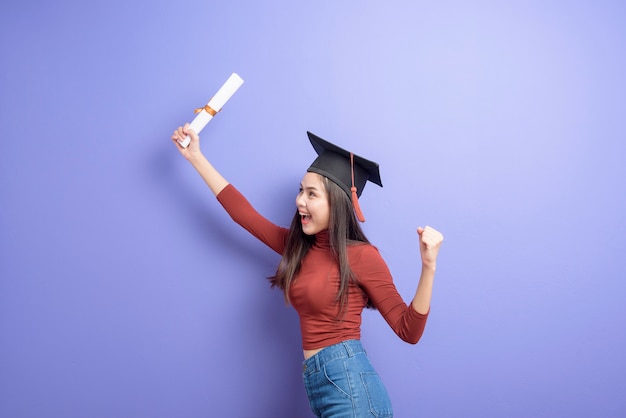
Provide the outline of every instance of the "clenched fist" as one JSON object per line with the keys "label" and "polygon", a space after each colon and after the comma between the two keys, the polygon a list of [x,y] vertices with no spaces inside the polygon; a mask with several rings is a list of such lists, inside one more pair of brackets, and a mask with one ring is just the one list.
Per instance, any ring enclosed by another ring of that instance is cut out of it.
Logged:
{"label": "clenched fist", "polygon": [[439,250],[444,238],[441,233],[433,228],[426,226],[425,228],[419,227],[417,230],[420,242],[420,252],[423,266],[435,269],[436,265],[436,262]]}

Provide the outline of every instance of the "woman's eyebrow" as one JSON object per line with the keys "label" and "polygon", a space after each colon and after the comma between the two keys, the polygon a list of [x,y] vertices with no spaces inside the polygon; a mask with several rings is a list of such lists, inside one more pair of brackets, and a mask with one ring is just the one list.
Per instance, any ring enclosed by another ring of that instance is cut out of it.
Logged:
{"label": "woman's eyebrow", "polygon": [[306,187],[301,184],[300,183],[300,187],[304,190],[309,190],[318,191],[317,187],[315,186],[306,186]]}

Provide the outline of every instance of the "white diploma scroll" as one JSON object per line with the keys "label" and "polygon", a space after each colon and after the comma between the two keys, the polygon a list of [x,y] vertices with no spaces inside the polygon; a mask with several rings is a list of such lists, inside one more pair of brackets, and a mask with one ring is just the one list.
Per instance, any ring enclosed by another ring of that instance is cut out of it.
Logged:
{"label": "white diploma scroll", "polygon": [[[232,73],[231,75],[218,91],[203,108],[197,109],[199,111],[191,123],[190,126],[198,135],[202,130],[222,108],[226,102],[230,99],[243,83],[244,81],[238,74]],[[184,149],[188,146],[191,140],[188,135],[184,140],[178,142]]]}

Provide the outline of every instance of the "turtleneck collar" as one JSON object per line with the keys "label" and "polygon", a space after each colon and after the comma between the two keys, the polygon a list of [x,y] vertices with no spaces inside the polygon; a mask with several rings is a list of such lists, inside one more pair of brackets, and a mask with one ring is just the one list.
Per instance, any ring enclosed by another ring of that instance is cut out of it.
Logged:
{"label": "turtleneck collar", "polygon": [[330,238],[328,229],[324,229],[326,230],[321,231],[315,235],[315,242],[314,247],[321,248],[330,248]]}

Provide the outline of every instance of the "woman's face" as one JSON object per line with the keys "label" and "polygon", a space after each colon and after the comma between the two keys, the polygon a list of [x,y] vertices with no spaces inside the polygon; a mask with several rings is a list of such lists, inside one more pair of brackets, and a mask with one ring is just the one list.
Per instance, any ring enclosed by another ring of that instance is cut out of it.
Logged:
{"label": "woman's face", "polygon": [[296,203],[301,219],[301,223],[303,232],[308,235],[314,235],[329,228],[330,209],[327,192],[321,176],[315,173],[307,172],[302,179],[299,192],[296,198]]}

